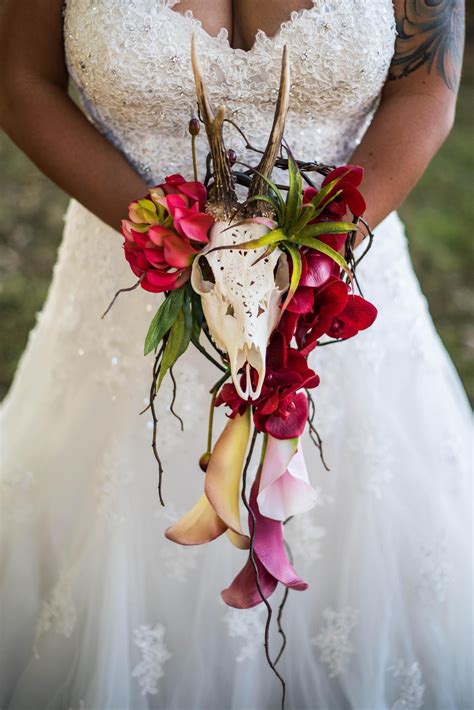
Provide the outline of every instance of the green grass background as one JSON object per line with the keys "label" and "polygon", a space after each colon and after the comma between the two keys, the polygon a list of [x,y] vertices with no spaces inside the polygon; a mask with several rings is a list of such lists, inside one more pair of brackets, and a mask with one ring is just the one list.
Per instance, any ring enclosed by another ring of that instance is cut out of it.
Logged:
{"label": "green grass background", "polygon": [[[474,59],[472,45],[468,45],[455,127],[442,149],[434,159],[420,182],[400,211],[406,225],[414,266],[430,305],[431,312],[439,332],[455,363],[470,397],[474,402],[474,327],[472,316],[474,305],[473,273],[474,269],[473,231],[474,221],[474,195],[472,190],[474,157]],[[67,197],[36,169],[5,135],[0,134],[0,399],[7,392],[19,358],[25,346],[28,334],[45,299],[61,235]]]}

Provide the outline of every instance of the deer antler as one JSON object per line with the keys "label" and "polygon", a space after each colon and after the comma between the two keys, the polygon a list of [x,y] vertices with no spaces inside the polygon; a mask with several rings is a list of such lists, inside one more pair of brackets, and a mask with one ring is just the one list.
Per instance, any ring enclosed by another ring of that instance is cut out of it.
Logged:
{"label": "deer antler", "polygon": [[237,199],[234,187],[234,182],[227,159],[223,136],[223,124],[225,112],[224,106],[220,106],[215,115],[210,104],[202,76],[202,72],[197,52],[194,34],[192,40],[192,63],[199,109],[207,133],[213,164],[213,175],[214,181],[213,192],[208,202],[208,211],[217,219],[229,219],[237,205]]}
{"label": "deer antler", "polygon": [[[286,45],[284,46],[282,56],[280,83],[273,124],[267,145],[265,150],[253,176],[249,187],[248,196],[250,198],[259,195],[267,195],[269,188],[264,178],[269,178],[274,167],[282,141],[284,129],[289,103],[290,75],[289,64]],[[268,209],[267,204],[264,209]]]}

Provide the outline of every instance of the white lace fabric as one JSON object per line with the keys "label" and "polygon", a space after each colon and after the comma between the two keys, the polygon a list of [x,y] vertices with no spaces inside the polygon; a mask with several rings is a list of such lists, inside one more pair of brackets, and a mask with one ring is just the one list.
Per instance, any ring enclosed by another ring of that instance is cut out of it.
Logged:
{"label": "white lace fabric", "polygon": [[[196,103],[190,60],[190,36],[195,33],[209,95],[214,105],[226,104],[229,118],[236,122],[256,147],[265,146],[273,116],[278,88],[282,49],[287,44],[292,72],[290,108],[285,136],[295,154],[329,163],[342,163],[348,158],[370,121],[388,70],[396,35],[391,0],[343,2],[339,0],[314,0],[312,8],[293,13],[272,38],[259,30],[252,48],[247,52],[230,46],[225,28],[212,38],[189,13],[182,14],[176,9],[177,0],[136,0],[99,3],[92,0],[69,0],[65,9],[65,47],[70,74],[79,89],[85,109],[97,127],[121,149],[150,183],[162,179],[164,174],[190,167],[190,138],[187,132],[188,121]],[[245,144],[237,132],[228,130],[228,147],[234,147],[240,155]],[[202,166],[208,149],[203,131],[198,140],[198,158]],[[181,149],[177,155],[175,141],[179,141]]]}
{"label": "white lace fabric", "polygon": [[[171,411],[172,383],[166,380],[158,396],[158,437],[164,465],[164,509],[156,497],[157,469],[150,446],[152,420],[146,411],[152,364],[143,354],[143,338],[161,297],[139,290],[121,295],[106,319],[99,318],[117,290],[135,281],[122,254],[121,236],[72,200],[49,293],[2,408],[0,619],[0,706],[5,710],[78,708],[84,710],[272,710],[280,705],[280,689],[267,667],[262,648],[263,609],[239,612],[226,608],[218,595],[244,564],[245,554],[221,539],[205,547],[180,548],[164,538],[164,529],[190,507],[202,492],[203,480],[197,462],[205,447],[209,389],[220,374],[191,347],[175,369],[178,389],[174,410],[184,419],[184,432]],[[284,526],[297,570],[310,586],[306,592],[290,592],[284,619],[289,644],[278,666],[288,683],[288,709],[464,710],[472,706],[469,557],[471,415],[460,381],[436,333],[412,266],[402,225],[394,213],[377,228],[374,247],[358,272],[365,294],[380,310],[374,327],[343,344],[316,349],[310,361],[322,379],[315,392],[316,423],[324,442],[328,473],[306,434],[303,443],[311,481],[319,493],[315,509]],[[225,30],[211,38],[193,17],[178,14],[175,0],[67,0],[64,17],[66,58],[87,114],[152,185],[174,171],[192,177],[187,123],[195,100],[189,56],[190,35],[195,31],[208,89],[214,104],[223,103],[257,148],[266,142],[276,96],[282,47],[288,46],[292,70],[292,95],[286,137],[296,155],[336,164],[347,161],[373,116],[387,72],[396,32],[390,0],[315,0],[311,8],[293,14],[273,38],[260,31],[250,52],[231,49]],[[228,126],[227,144],[241,153],[242,139]],[[197,142],[200,165],[208,151],[203,133]],[[221,407],[216,413],[216,434],[226,420]],[[281,638],[274,632],[271,647],[276,654]],[[282,591],[271,599],[276,610]]]}

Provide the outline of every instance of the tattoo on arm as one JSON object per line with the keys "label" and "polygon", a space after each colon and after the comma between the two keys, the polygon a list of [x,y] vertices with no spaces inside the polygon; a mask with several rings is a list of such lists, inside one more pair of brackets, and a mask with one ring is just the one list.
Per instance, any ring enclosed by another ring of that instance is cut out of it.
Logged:
{"label": "tattoo on arm", "polygon": [[462,60],[464,36],[464,0],[404,0],[404,14],[397,18],[397,37],[395,45],[395,51],[390,68],[389,79],[400,79],[423,67],[430,73],[433,69],[451,90],[455,91],[458,85]]}

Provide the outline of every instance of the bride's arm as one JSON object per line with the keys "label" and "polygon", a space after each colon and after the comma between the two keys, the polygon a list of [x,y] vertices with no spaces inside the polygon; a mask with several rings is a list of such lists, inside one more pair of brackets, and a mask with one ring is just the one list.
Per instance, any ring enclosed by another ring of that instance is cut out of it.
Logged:
{"label": "bride's arm", "polygon": [[68,78],[64,55],[62,21],[62,0],[4,0],[0,5],[0,126],[25,153],[56,183],[112,227],[118,228],[129,202],[147,191],[145,182],[132,168],[125,159],[89,122],[68,96]]}
{"label": "bride's arm", "polygon": [[396,14],[398,34],[388,80],[385,85],[380,106],[369,129],[351,159],[352,163],[361,165],[366,169],[362,190],[368,204],[367,219],[375,227],[382,219],[399,206],[420,178],[431,159],[440,147],[449,133],[453,124],[462,58],[464,35],[464,0],[440,0],[436,3],[429,3],[425,0],[395,0],[394,5]]}

